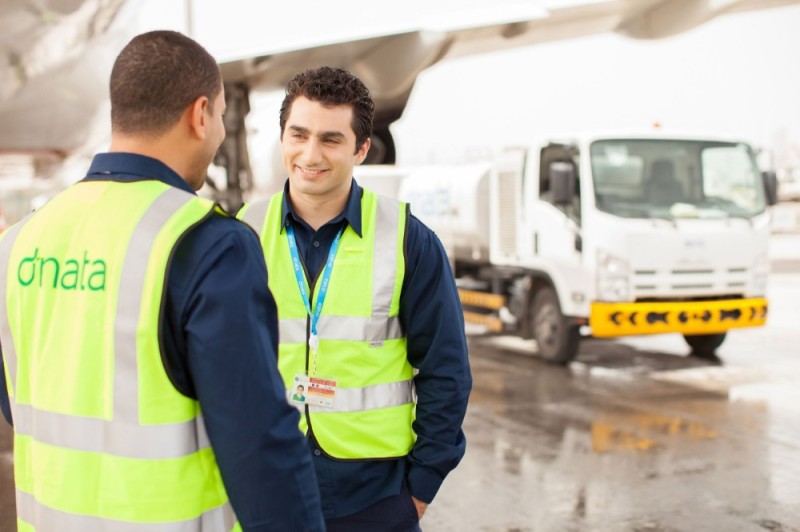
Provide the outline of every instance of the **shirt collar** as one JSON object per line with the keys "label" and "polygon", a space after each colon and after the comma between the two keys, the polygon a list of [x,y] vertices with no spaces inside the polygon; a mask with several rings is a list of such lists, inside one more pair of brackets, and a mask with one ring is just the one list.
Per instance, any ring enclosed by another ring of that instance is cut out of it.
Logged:
{"label": "shirt collar", "polygon": [[111,152],[109,153],[101,153],[94,156],[92,163],[84,180],[109,180],[128,181],[157,180],[176,188],[195,194],[197,194],[184,179],[160,160],[139,154],[120,152]]}
{"label": "shirt collar", "polygon": [[[353,178],[351,187],[344,211],[327,223],[337,223],[342,220],[345,220],[360,238],[362,235],[361,212],[361,205],[362,189]],[[281,215],[282,224],[281,231],[289,222],[289,216],[296,220],[303,220],[295,211],[289,200],[289,180],[287,179],[284,186],[284,191]]]}

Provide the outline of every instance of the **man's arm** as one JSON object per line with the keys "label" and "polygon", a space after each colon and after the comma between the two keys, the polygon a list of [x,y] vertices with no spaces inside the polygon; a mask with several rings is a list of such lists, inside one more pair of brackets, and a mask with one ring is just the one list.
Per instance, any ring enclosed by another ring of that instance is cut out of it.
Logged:
{"label": "man's arm", "polygon": [[5,373],[4,360],[2,357],[2,353],[0,351],[0,410],[8,423],[13,426],[13,422],[10,407]]}
{"label": "man's arm", "polygon": [[[185,350],[185,360],[191,387],[199,401],[207,430],[229,497],[243,529],[249,531],[324,530],[316,478],[305,441],[298,427],[299,414],[286,400],[285,389],[277,368],[277,313],[274,300],[267,287],[267,274],[262,252],[254,232],[234,220],[223,220],[228,230],[209,247],[196,231],[185,239],[176,253],[175,266],[183,264],[184,272],[171,268],[170,275],[183,275],[183,279],[170,280],[169,290],[182,301],[171,302],[180,309],[180,329]],[[188,271],[186,265],[196,265]]]}
{"label": "man's arm", "polygon": [[406,237],[406,270],[400,305],[400,316],[408,338],[408,357],[411,364],[419,370],[415,378],[415,385],[418,398],[414,428],[417,440],[409,456],[408,482],[412,496],[423,503],[431,503],[447,474],[456,467],[463,456],[466,443],[462,427],[472,383],[469,365],[462,309],[448,259],[441,243],[434,233],[414,217],[410,217]]}

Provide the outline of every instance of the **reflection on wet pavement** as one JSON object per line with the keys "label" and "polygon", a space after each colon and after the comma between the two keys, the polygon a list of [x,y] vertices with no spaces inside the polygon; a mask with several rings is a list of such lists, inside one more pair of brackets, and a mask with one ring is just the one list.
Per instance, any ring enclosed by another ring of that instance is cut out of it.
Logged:
{"label": "reflection on wet pavement", "polygon": [[475,386],[465,426],[468,437],[468,456],[446,482],[423,522],[427,531],[691,531],[695,530],[746,531],[800,531],[800,425],[793,425],[794,442],[775,437],[772,427],[783,422],[759,401],[730,400],[726,390],[697,387],[683,381],[653,378],[662,373],[704,371],[718,367],[703,360],[643,351],[613,342],[591,341],[582,346],[579,359],[567,369],[544,364],[511,345],[516,341],[472,337],[470,342]]}

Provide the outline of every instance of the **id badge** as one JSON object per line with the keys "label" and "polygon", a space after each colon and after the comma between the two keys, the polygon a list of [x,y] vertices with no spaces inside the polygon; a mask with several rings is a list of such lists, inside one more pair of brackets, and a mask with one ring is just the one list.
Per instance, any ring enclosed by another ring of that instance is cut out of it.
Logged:
{"label": "id badge", "polygon": [[334,406],[336,390],[336,380],[332,379],[317,377],[311,377],[307,375],[296,375],[294,379],[294,388],[292,391],[291,402],[295,404],[315,406],[326,408],[331,408]]}

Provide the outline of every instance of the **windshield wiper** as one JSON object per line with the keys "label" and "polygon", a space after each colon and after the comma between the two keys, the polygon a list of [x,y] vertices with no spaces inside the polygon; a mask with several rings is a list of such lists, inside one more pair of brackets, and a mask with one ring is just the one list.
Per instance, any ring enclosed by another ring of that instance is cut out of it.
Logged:
{"label": "windshield wiper", "polygon": [[728,219],[733,218],[746,220],[749,224],[752,229],[754,225],[752,217],[740,214],[736,214],[728,212],[725,213],[728,215]]}
{"label": "windshield wiper", "polygon": [[676,230],[678,226],[675,218],[663,215],[655,215],[651,213],[647,212],[647,218],[653,220],[663,220],[671,223]]}

